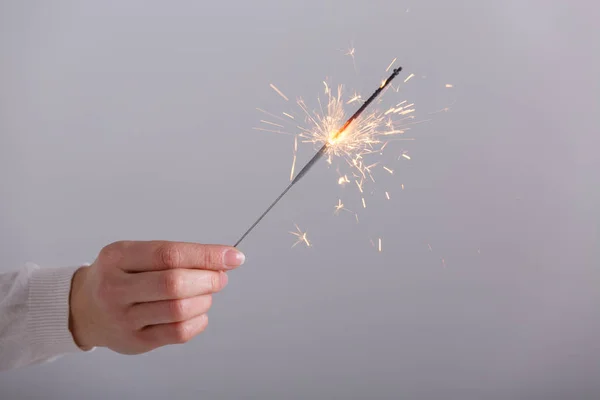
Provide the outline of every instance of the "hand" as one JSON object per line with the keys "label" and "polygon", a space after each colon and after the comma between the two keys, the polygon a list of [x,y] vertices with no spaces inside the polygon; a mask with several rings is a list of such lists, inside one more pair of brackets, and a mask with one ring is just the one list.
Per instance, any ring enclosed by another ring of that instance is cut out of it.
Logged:
{"label": "hand", "polygon": [[75,343],[84,350],[94,347],[106,347],[123,354],[139,354],[168,344],[185,343],[205,329],[208,323],[207,314],[212,302],[212,294],[224,288],[228,280],[226,272],[244,263],[244,255],[234,248],[227,246],[159,241],[123,241],[113,243],[103,248],[94,263],[88,267],[82,267],[74,274],[70,298],[70,327]]}

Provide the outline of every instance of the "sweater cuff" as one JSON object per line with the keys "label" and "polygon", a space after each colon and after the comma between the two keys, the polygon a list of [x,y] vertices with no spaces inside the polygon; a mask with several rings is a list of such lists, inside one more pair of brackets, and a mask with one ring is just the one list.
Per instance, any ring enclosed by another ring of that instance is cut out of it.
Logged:
{"label": "sweater cuff", "polygon": [[27,331],[33,352],[45,358],[53,357],[68,353],[84,352],[77,346],[69,329],[69,322],[70,310],[69,303],[72,277],[80,267],[69,267],[67,268],[41,268],[32,272],[29,289],[27,323]]}

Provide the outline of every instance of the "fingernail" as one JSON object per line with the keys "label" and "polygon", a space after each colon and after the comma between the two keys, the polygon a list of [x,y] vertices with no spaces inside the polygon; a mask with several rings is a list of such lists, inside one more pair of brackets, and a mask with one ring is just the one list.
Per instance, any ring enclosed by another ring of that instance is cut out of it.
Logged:
{"label": "fingernail", "polygon": [[226,273],[222,273],[221,276],[221,287],[223,288],[227,285],[228,281],[228,277]]}
{"label": "fingernail", "polygon": [[245,255],[242,253],[236,250],[227,250],[224,257],[225,265],[228,267],[235,267],[239,266],[243,264],[245,260]]}

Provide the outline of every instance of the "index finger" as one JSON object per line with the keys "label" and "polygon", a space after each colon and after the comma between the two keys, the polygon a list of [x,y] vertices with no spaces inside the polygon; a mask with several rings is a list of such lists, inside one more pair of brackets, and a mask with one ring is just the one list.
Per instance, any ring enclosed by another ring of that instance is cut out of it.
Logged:
{"label": "index finger", "polygon": [[116,266],[124,271],[131,272],[153,271],[180,268],[194,269],[221,270],[230,270],[244,263],[245,257],[240,251],[233,247],[221,245],[211,245],[195,243],[163,241],[123,241],[114,243],[104,248],[103,253],[109,253],[112,260],[116,260]]}

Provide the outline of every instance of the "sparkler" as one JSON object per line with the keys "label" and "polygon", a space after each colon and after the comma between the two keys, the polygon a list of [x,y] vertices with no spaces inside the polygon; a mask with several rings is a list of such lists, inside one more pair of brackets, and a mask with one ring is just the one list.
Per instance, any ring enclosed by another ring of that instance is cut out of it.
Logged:
{"label": "sparkler", "polygon": [[[327,153],[328,149],[336,152],[335,144],[343,139],[344,135],[349,127],[367,108],[380,94],[402,70],[402,66],[394,69],[391,75],[385,80],[381,84],[373,93],[349,119],[336,131],[327,138],[321,138],[325,142],[318,151],[297,174],[283,191],[239,239],[233,247],[237,247],[271,210],[285,195],[288,191],[302,179],[314,165],[317,162]],[[362,166],[362,162],[358,167],[364,175],[365,169],[368,174],[370,166]],[[286,100],[288,99],[281,91],[271,84],[271,87]],[[362,142],[350,142],[349,146],[353,149]],[[391,113],[403,110],[405,107],[399,109],[393,108],[387,111]],[[363,197],[362,202],[364,207],[366,207],[365,201]],[[373,144],[367,141],[364,145]],[[361,96],[355,96],[357,100]],[[339,103],[339,99],[334,105]],[[357,185],[361,186],[357,180]],[[344,151],[348,152],[349,148]],[[389,69],[393,63],[387,68]],[[360,131],[356,133],[360,134]]]}

